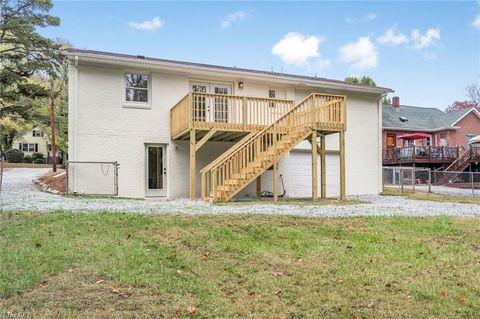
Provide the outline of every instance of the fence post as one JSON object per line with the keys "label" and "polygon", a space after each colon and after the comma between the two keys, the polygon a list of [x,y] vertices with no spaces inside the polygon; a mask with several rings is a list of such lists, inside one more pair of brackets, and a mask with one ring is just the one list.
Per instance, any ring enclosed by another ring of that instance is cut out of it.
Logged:
{"label": "fence post", "polygon": [[0,194],[1,196],[2,189],[3,177],[4,161],[3,155],[0,155]]}
{"label": "fence post", "polygon": [[66,193],[69,194],[70,194],[69,181],[69,163],[67,160],[65,163],[66,180]]}
{"label": "fence post", "polygon": [[401,191],[403,194],[404,190],[404,170],[402,167],[400,170],[400,177]]}
{"label": "fence post", "polygon": [[428,175],[428,192],[430,193],[432,192],[431,185],[432,184],[431,181],[431,176],[432,178],[431,174],[431,170],[429,170],[428,173],[429,177]]}
{"label": "fence post", "polygon": [[[118,191],[119,187],[118,182],[118,169],[119,165],[117,161],[114,162],[115,170],[115,180],[114,178],[115,184],[115,195],[118,196]],[[162,172],[161,172],[162,174],[164,173]]]}
{"label": "fence post", "polygon": [[415,179],[416,175],[415,172],[415,168],[412,168],[412,174],[411,172],[412,182],[412,189],[415,194]]}
{"label": "fence post", "polygon": [[475,191],[474,184],[474,173],[472,172],[470,172],[471,178],[472,195],[473,196],[475,196],[475,192],[474,189]]}

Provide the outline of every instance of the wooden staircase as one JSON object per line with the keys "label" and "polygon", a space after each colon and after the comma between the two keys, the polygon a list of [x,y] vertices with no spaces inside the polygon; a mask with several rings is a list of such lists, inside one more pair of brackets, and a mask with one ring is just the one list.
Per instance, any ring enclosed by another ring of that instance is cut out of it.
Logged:
{"label": "wooden staircase", "polygon": [[446,168],[446,169],[442,171],[448,174],[445,174],[436,181],[435,184],[440,185],[445,185],[450,183],[450,181],[454,180],[466,169],[467,169],[470,164],[470,160],[471,156],[470,151],[467,150],[462,153],[453,163]]}
{"label": "wooden staircase", "polygon": [[228,201],[240,191],[273,165],[277,165],[279,160],[299,143],[307,138],[315,131],[319,131],[324,134],[335,132],[344,131],[346,124],[346,115],[345,111],[346,101],[345,96],[319,94],[313,93],[288,112],[261,131],[248,135],[210,164],[201,170],[201,178],[202,198],[211,201]]}

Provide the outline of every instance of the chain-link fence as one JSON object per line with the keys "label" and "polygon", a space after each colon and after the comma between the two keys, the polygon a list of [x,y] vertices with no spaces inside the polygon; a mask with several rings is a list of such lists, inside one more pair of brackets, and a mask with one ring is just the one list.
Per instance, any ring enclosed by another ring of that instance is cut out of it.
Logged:
{"label": "chain-link fence", "polygon": [[383,167],[383,187],[397,189],[403,191],[421,191],[447,195],[474,196],[480,196],[480,172],[463,172],[441,171],[436,171],[424,168],[400,167]]}
{"label": "chain-link fence", "polygon": [[69,161],[66,165],[68,193],[72,194],[87,195],[107,195],[114,196],[118,195],[118,168],[119,166],[117,162]]}

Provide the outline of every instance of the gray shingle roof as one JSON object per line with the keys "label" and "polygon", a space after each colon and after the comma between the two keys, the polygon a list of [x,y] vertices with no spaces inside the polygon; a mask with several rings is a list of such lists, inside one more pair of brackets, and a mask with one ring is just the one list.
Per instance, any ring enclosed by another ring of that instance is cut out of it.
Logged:
{"label": "gray shingle roof", "polygon": [[[389,104],[383,104],[383,121],[382,126],[385,128],[410,129],[415,130],[434,130],[449,127],[456,121],[471,110],[469,109],[460,110],[447,113],[435,108],[429,108],[401,105],[397,110]],[[400,116],[409,120],[404,122],[400,120]]]}

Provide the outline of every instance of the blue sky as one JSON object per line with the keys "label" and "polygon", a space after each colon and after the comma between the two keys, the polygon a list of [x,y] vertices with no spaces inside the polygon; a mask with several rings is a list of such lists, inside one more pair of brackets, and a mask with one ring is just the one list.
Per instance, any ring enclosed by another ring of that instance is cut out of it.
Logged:
{"label": "blue sky", "polygon": [[393,88],[400,97],[402,104],[437,107],[443,109],[455,100],[465,100],[465,88],[468,84],[480,82],[480,24],[479,1],[412,2],[373,1],[363,2],[139,2],[55,1],[52,14],[61,17],[61,26],[41,31],[48,36],[66,39],[75,47],[172,59],[284,72],[342,79],[349,75],[369,75],[380,85]]}

